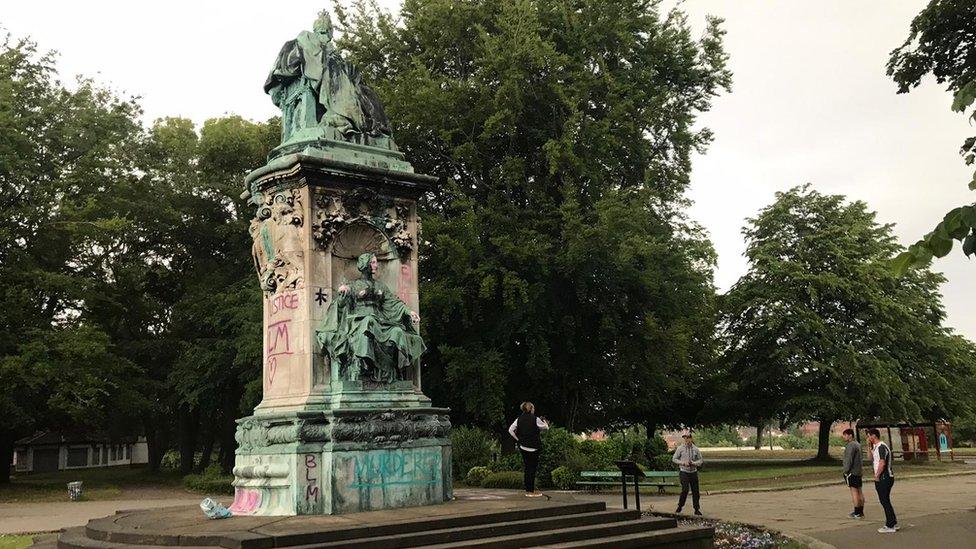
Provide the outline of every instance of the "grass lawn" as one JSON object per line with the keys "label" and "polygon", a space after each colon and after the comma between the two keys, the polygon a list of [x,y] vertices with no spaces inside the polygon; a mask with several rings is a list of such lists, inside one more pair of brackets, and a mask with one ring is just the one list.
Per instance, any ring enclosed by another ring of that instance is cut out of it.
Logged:
{"label": "grass lawn", "polygon": [[[782,461],[784,451],[775,451],[773,456],[780,459],[775,461],[769,460],[764,456],[757,459],[748,459],[754,452],[750,452],[745,456],[736,454],[737,461],[709,461],[710,457],[715,458],[714,453],[704,453],[705,464],[700,473],[701,490],[705,491],[790,488],[825,482],[842,482],[841,461],[822,462],[809,459],[815,452],[807,451],[801,455],[804,459],[797,459],[793,461]],[[959,460],[953,462],[941,462],[936,461],[918,464],[901,461],[893,463],[897,478],[902,479],[927,474],[972,471],[973,467],[967,466]],[[866,464],[864,472],[866,479],[870,474],[870,464]],[[668,487],[668,492],[679,492],[678,487]],[[650,493],[654,488],[646,488]]]}
{"label": "grass lawn", "polygon": [[[760,488],[784,488],[812,483],[841,480],[841,462],[828,463],[809,461],[763,463],[761,460],[752,462],[714,463],[703,468],[700,477],[703,490],[718,490]],[[964,470],[959,464],[941,463],[911,464],[902,462],[893,464],[898,478],[910,478],[917,475]],[[870,474],[870,466],[867,467],[866,476]]]}
{"label": "grass lawn", "polygon": [[[0,502],[8,503],[27,502],[68,501],[67,483],[73,481],[83,481],[83,500],[103,500],[118,497],[124,488],[155,487],[179,487],[181,478],[178,474],[166,472],[160,473],[150,473],[147,468],[122,466],[62,471],[46,473],[12,475],[10,484],[4,485],[0,484]],[[0,549],[6,549],[5,545],[0,545]]]}
{"label": "grass lawn", "polygon": [[[709,464],[706,457],[706,463],[700,474],[701,489],[708,491],[765,488],[787,488],[822,482],[841,481],[841,461],[827,463],[808,460],[802,460],[791,462],[764,462],[760,460],[741,462],[716,462]],[[894,464],[897,477],[902,479],[926,474],[962,471],[971,469],[960,463],[936,462],[920,464],[900,462]],[[865,476],[870,475],[870,464],[865,468]]]}
{"label": "grass lawn", "polygon": [[[798,460],[811,459],[816,456],[816,450],[807,449],[789,450],[774,450],[772,451],[767,448],[758,450],[711,449],[701,451],[706,461],[712,458],[717,458],[726,459],[730,458],[751,460],[772,459],[787,459]],[[831,447],[829,452],[832,458],[842,459],[843,454],[843,447]]]}
{"label": "grass lawn", "polygon": [[32,536],[10,535],[0,535],[0,549],[21,549],[30,546],[32,543]]}

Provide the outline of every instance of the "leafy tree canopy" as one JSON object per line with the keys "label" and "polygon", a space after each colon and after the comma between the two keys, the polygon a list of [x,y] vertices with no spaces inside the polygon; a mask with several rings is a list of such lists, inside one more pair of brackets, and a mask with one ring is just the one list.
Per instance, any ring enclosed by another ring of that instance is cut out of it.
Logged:
{"label": "leafy tree canopy", "polygon": [[[918,86],[927,75],[932,74],[939,84],[945,84],[953,96],[952,110],[956,112],[971,111],[968,117],[976,122],[976,108],[972,108],[976,100],[976,4],[970,0],[932,0],[911,23],[909,36],[903,45],[892,52],[886,70],[897,84],[899,93],[905,93]],[[954,240],[961,241],[963,253],[968,257],[976,253],[976,204],[969,204],[950,210],[932,232],[900,254],[893,261],[893,267],[900,275],[912,267],[926,264],[934,257],[943,257],[951,251]],[[976,163],[976,136],[965,139],[960,151],[968,166]],[[976,172],[968,188],[976,191]]]}
{"label": "leafy tree canopy", "polygon": [[730,82],[719,19],[710,19],[702,37],[694,38],[682,11],[661,12],[659,2],[588,0],[406,0],[398,19],[365,0],[339,11],[344,46],[385,101],[400,146],[420,171],[441,176],[443,184],[423,201],[422,309],[427,340],[437,344],[425,357],[424,389],[437,401],[452,405],[459,421],[498,427],[520,399],[536,401],[540,412],[573,429],[606,424],[612,418],[657,422],[679,421],[671,406],[687,391],[710,348],[713,251],[699,228],[682,216],[692,153],[705,147],[712,136],[695,119]]}
{"label": "leafy tree canopy", "polygon": [[[965,390],[953,382],[973,379],[973,346],[942,327],[945,314],[938,291],[942,276],[922,268],[899,279],[884,266],[884,259],[899,251],[888,225],[880,225],[862,201],[849,202],[841,195],[821,195],[808,185],[777,194],[775,202],[761,211],[744,231],[750,268],[725,297],[720,326],[727,377],[743,418],[753,421],[778,417],[785,423],[817,418],[828,425],[835,420],[881,416],[911,419],[934,418],[966,410]],[[822,432],[820,455],[826,457],[826,439]]]}

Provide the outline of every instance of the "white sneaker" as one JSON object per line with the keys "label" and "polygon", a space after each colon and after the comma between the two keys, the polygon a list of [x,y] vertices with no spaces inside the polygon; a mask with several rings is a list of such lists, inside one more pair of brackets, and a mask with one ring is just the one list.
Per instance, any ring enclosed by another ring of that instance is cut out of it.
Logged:
{"label": "white sneaker", "polygon": [[893,533],[897,532],[897,528],[884,526],[876,530],[880,533]]}

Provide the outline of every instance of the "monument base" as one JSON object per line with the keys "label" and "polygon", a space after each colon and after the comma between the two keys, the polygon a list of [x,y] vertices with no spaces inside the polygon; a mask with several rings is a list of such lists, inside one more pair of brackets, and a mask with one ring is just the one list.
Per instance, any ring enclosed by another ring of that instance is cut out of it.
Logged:
{"label": "monument base", "polygon": [[261,413],[238,420],[237,439],[238,447],[234,472],[235,498],[230,510],[236,515],[325,515],[436,504],[452,499],[450,424],[445,408],[414,408],[381,409],[373,408]]}
{"label": "monument base", "polygon": [[528,498],[510,491],[478,490],[458,490],[458,499],[437,506],[330,516],[280,518],[235,516],[222,520],[208,520],[196,505],[136,511],[123,511],[109,517],[90,521],[87,526],[66,529],[44,549],[91,549],[95,547],[118,549],[160,549],[164,547],[200,547],[252,549],[291,547],[369,548],[390,547],[486,547],[512,548],[546,546],[623,549],[630,548],[707,549],[713,547],[713,527],[678,526],[674,518],[641,517],[638,510],[609,510],[603,502],[578,501],[570,494],[556,493],[551,498]]}

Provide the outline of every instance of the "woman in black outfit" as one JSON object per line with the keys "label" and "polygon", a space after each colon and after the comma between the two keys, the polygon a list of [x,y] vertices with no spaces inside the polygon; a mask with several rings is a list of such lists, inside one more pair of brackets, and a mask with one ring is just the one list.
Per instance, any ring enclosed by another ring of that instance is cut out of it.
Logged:
{"label": "woman in black outfit", "polygon": [[516,441],[523,460],[525,496],[530,497],[542,497],[541,493],[535,490],[535,479],[542,447],[541,432],[546,430],[550,427],[546,422],[536,417],[534,405],[530,402],[523,402],[520,407],[522,414],[510,425],[509,432]]}

